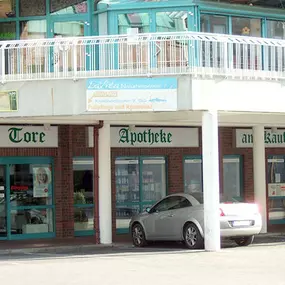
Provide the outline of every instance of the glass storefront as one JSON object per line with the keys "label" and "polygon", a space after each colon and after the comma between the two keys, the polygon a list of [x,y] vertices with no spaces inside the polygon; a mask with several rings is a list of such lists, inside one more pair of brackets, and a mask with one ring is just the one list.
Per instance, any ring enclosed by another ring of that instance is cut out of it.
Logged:
{"label": "glass storefront", "polygon": [[77,157],[73,159],[73,169],[74,191],[74,226],[75,236],[88,235],[94,235],[94,198],[93,185],[94,159],[90,157]]}
{"label": "glass storefront", "polygon": [[[223,191],[224,195],[234,198],[238,200],[242,200],[243,198],[242,188],[241,165],[241,156],[224,156],[223,161]],[[184,160],[184,190],[186,193],[201,192],[203,191],[202,164],[202,160],[201,157],[186,157]]]}
{"label": "glass storefront", "polygon": [[267,162],[267,170],[268,192],[268,212],[269,224],[285,224],[285,156],[281,155],[276,156],[269,156]]}
{"label": "glass storefront", "polygon": [[132,158],[126,157],[121,157],[116,159],[115,164],[116,188],[116,228],[118,233],[128,232],[130,218],[137,213],[152,205],[166,195],[166,161],[165,157],[136,157]]}
{"label": "glass storefront", "polygon": [[45,158],[0,158],[0,239],[19,239],[28,238],[53,237],[55,232],[54,227],[54,213],[53,190],[53,169],[51,159]]}
{"label": "glass storefront", "polygon": [[[50,38],[56,36],[62,36],[67,37],[88,35],[92,32],[89,28],[90,24],[90,18],[88,14],[88,8],[87,1],[81,0],[17,0],[2,0],[0,3],[0,40],[31,39]],[[8,17],[11,21],[6,21]],[[85,33],[85,29],[89,31]]]}

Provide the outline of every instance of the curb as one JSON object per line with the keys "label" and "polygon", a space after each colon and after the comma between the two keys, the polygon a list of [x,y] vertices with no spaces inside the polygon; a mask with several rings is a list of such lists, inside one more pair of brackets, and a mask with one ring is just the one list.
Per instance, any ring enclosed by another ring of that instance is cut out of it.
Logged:
{"label": "curb", "polygon": [[44,253],[80,253],[84,250],[88,249],[93,250],[101,250],[105,249],[118,248],[119,246],[114,244],[106,245],[99,245],[95,244],[93,245],[74,245],[58,246],[36,247],[25,248],[13,249],[0,249],[0,255],[23,254]]}

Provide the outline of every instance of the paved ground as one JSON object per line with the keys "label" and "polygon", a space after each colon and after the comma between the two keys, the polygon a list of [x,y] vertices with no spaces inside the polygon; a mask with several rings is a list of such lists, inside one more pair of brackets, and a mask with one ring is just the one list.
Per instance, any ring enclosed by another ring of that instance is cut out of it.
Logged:
{"label": "paved ground", "polygon": [[213,285],[261,285],[266,284],[285,285],[285,243],[275,242],[268,244],[256,244],[246,248],[239,248],[227,243],[219,253],[208,253],[201,251],[186,251],[183,246],[178,244],[170,244],[156,245],[143,249],[136,249],[130,246],[113,247],[82,251],[78,254],[72,253],[46,253],[42,252],[5,254],[0,255],[0,284],[19,285],[29,285],[33,284],[50,285],[80,284],[124,285],[134,284],[167,285],[185,284],[190,285]]}

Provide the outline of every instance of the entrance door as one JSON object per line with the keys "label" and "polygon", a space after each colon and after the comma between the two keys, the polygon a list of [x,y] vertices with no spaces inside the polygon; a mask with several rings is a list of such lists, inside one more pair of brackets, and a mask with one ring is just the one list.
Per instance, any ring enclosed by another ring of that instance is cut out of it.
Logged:
{"label": "entrance door", "polygon": [[7,198],[6,175],[6,165],[0,165],[0,240],[3,239],[7,239],[7,234],[8,232],[7,227],[8,223],[7,222]]}
{"label": "entrance door", "polygon": [[[56,44],[54,47],[52,59],[53,67],[53,72],[71,72],[82,71],[86,70],[86,45],[80,44],[80,40],[76,45],[71,45],[72,41],[67,44],[63,43]],[[52,23],[51,36],[55,38],[83,37],[87,35],[87,26],[86,21],[82,20],[71,20],[67,21],[55,20]]]}

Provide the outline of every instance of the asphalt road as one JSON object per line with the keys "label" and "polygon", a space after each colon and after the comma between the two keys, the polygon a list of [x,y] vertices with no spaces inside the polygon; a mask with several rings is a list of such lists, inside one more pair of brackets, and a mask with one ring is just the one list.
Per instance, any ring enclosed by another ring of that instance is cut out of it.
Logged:
{"label": "asphalt road", "polygon": [[245,248],[240,248],[229,246],[216,253],[209,253],[201,251],[187,251],[181,245],[154,246],[145,249],[123,248],[97,250],[93,252],[83,252],[79,255],[72,253],[38,253],[6,255],[0,256],[0,284],[19,285],[29,285],[33,284],[48,285],[96,284],[101,285],[127,285],[131,284],[140,285],[173,285],[180,284],[195,285],[204,284],[231,285],[261,285],[265,284],[280,285],[285,285],[285,243],[272,243],[255,245]]}

